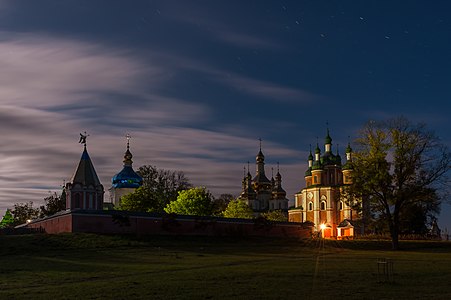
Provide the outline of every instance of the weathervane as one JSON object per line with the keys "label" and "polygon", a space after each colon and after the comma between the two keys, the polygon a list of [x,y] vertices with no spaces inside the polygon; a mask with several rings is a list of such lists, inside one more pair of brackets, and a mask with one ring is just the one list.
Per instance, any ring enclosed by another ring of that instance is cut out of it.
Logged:
{"label": "weathervane", "polygon": [[86,140],[89,135],[85,130],[83,135],[81,132],[80,135],[79,143],[84,144],[85,147],[86,145]]}

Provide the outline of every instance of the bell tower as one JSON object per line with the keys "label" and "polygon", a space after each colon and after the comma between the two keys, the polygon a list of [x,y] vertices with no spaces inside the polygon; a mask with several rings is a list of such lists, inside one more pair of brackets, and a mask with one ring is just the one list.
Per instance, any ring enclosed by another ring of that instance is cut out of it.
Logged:
{"label": "bell tower", "polygon": [[104,193],[104,188],[97,175],[93,164],[88,153],[86,140],[89,135],[85,132],[84,134],[80,133],[80,138],[79,143],[83,144],[83,152],[79,163],[70,181],[65,185],[66,195],[66,209],[75,210],[73,209],[101,210],[103,209]]}

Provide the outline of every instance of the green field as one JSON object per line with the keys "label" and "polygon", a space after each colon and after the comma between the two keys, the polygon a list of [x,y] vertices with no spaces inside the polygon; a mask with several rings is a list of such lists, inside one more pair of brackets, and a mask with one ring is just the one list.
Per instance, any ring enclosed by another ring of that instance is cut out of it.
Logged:
{"label": "green field", "polygon": [[[176,237],[150,237],[142,238],[80,234],[0,236],[0,299],[232,299],[447,299],[451,299],[451,242],[401,242],[402,251],[392,252],[388,242],[365,241],[338,241],[280,239],[268,240],[260,238]],[[394,277],[392,282],[381,282],[386,278],[378,276],[378,258],[390,258],[393,262]]]}

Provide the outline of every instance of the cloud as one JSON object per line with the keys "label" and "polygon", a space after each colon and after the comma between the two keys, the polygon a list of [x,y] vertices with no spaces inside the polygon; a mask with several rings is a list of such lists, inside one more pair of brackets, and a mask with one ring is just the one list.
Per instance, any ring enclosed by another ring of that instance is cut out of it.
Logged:
{"label": "cloud", "polygon": [[185,71],[193,71],[200,74],[204,74],[209,81],[221,84],[221,85],[232,89],[246,96],[250,96],[278,103],[282,102],[287,103],[301,103],[308,104],[317,101],[324,100],[324,97],[301,89],[286,86],[277,83],[261,80],[233,72],[210,65],[208,65],[193,58],[184,57],[169,53],[158,53],[159,60],[168,61],[168,67],[178,73]]}
{"label": "cloud", "polygon": [[161,77],[160,70],[155,67],[148,67],[144,70],[142,66],[132,61],[123,58],[121,53],[107,52],[101,47],[76,41],[56,39],[50,37],[30,35],[20,35],[13,40],[7,40],[3,39],[0,43],[0,68],[5,71],[0,74],[0,95],[3,104],[25,105],[40,108],[46,108],[57,104],[61,105],[71,103],[75,100],[83,99],[83,93],[130,91],[136,86],[134,84],[145,71],[147,76],[154,76],[155,81]]}
{"label": "cloud", "polygon": [[233,31],[227,30],[218,30],[210,34],[217,40],[225,42],[230,45],[237,47],[254,49],[263,50],[279,50],[283,47],[276,42],[266,38],[256,36],[255,34],[247,34],[240,32]]}
{"label": "cloud", "polygon": [[[187,68],[219,78],[225,74],[208,66],[197,65],[196,61],[178,58],[186,64],[178,64],[177,60],[161,60],[167,54],[150,53],[144,62],[139,54],[128,50],[74,40],[57,38],[46,35],[21,34],[15,35],[3,32],[4,38],[0,42],[0,134],[2,141],[0,152],[0,163],[3,167],[0,179],[0,212],[18,202],[34,201],[39,206],[50,190],[58,190],[63,181],[70,179],[80,158],[82,146],[77,144],[79,132],[87,130],[90,135],[88,139],[88,150],[105,189],[109,189],[111,177],[122,168],[122,158],[125,147],[124,134],[129,131],[132,135],[132,151],[135,155],[135,167],[146,164],[156,165],[161,168],[185,171],[195,185],[205,185],[217,194],[224,193],[240,194],[242,166],[256,155],[258,143],[255,138],[249,139],[252,131],[235,128],[233,135],[222,131],[195,128],[197,123],[213,121],[211,107],[184,100],[183,95],[176,97],[166,95],[162,90],[171,86],[182,70]],[[268,163],[274,165],[282,156],[286,160],[296,160],[300,154],[283,146],[268,142],[264,149],[268,154]],[[239,78],[226,84],[235,85],[245,82],[252,83],[249,79]],[[258,87],[258,82],[254,82],[252,89]]]}
{"label": "cloud", "polygon": [[307,104],[319,100],[320,96],[301,90],[280,85],[247,77],[234,75],[226,77],[223,76],[217,77],[217,80],[244,93],[262,98],[270,99],[277,102],[298,102]]}

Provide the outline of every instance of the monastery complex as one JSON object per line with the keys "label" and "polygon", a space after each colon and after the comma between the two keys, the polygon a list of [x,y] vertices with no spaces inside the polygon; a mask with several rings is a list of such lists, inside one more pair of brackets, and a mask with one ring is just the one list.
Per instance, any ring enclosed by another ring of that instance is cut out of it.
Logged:
{"label": "monastery complex", "polygon": [[[248,167],[242,180],[242,191],[238,198],[247,204],[254,212],[254,217],[259,217],[261,213],[272,211],[280,211],[284,213],[292,224],[307,224],[314,234],[318,234],[325,238],[349,238],[359,233],[358,223],[359,216],[340,195],[344,186],[351,184],[352,162],[352,150],[349,144],[346,150],[346,158],[344,164],[338,152],[332,154],[332,139],[327,129],[323,154],[317,143],[313,156],[311,149],[308,159],[308,168],[305,172],[305,187],[295,194],[295,207],[288,208],[287,192],[282,188],[282,178],[278,166],[276,175],[268,179],[265,170],[265,158],[260,145],[260,149],[256,157],[256,174],[252,176]],[[105,190],[98,177],[86,147],[86,135],[79,140],[84,146],[80,161],[70,181],[65,184],[66,200],[66,213],[105,211],[119,205],[122,196],[132,192],[143,184],[143,179],[133,170],[132,163],[133,156],[130,150],[130,136],[127,136],[127,144],[123,162],[123,169],[113,176],[111,188],[109,188],[110,202],[104,202],[104,194]],[[33,228],[43,225],[33,224]]]}

